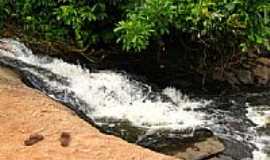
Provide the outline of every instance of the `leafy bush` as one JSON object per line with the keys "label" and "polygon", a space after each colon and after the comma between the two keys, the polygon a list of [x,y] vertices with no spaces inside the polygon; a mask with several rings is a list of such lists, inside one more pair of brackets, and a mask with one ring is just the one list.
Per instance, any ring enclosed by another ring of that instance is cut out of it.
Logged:
{"label": "leafy bush", "polygon": [[8,2],[5,0],[1,2],[0,3],[0,29],[2,26],[4,21],[7,17],[6,16],[10,14],[10,12],[9,14],[10,10],[8,6]]}
{"label": "leafy bush", "polygon": [[[118,41],[123,43],[123,47],[128,50],[133,49],[140,51],[141,49],[145,49],[149,43],[150,38],[155,37],[160,37],[170,33],[170,29],[173,27],[184,33],[189,33],[192,35],[197,35],[198,39],[213,37],[212,39],[222,39],[224,34],[234,34],[237,38],[242,39],[240,46],[244,49],[250,45],[262,45],[270,50],[269,40],[270,36],[269,13],[270,7],[270,3],[265,0],[198,0],[146,0],[143,4],[132,11],[129,12],[126,19],[119,22],[115,31],[120,34]],[[220,38],[216,36],[220,34]]]}
{"label": "leafy bush", "polygon": [[97,3],[92,6],[87,5],[84,3],[77,3],[74,1],[70,1],[70,3],[65,5],[61,5],[60,7],[55,10],[55,15],[57,16],[57,20],[59,20],[65,25],[71,27],[74,32],[75,39],[79,46],[82,47],[84,46],[84,42],[90,42],[95,43],[96,41],[96,37],[94,32],[92,31],[90,27],[92,22],[100,21],[104,20],[107,16],[105,12],[105,5],[102,3]]}
{"label": "leafy bush", "polygon": [[[59,40],[63,41],[68,40],[74,40],[74,41],[78,47],[82,47],[87,46],[90,44],[95,44],[101,41],[111,41],[113,32],[113,23],[109,20],[115,16],[108,17],[106,13],[110,11],[106,8],[105,1],[98,2],[85,0],[81,1],[71,0],[42,0],[44,1],[36,0],[18,0],[16,1],[12,1],[11,4],[14,9],[9,12],[13,12],[8,15],[15,14],[16,18],[20,23],[23,27],[26,32],[39,35],[44,38],[51,40]],[[7,5],[1,2],[0,1],[0,5]],[[108,26],[104,25],[108,24]]]}
{"label": "leafy bush", "polygon": [[226,43],[225,35],[231,35],[235,37],[233,44],[237,45],[243,49],[256,45],[270,50],[270,28],[269,21],[270,3],[266,0],[140,0],[136,1],[130,0],[84,0],[80,1],[72,0],[9,0],[0,1],[0,25],[9,16],[15,16],[26,32],[33,33],[49,40],[57,40],[73,42],[80,48],[101,43],[110,44],[116,42],[121,43],[124,49],[129,51],[133,50],[137,51],[141,51],[145,49],[154,41],[161,40],[164,36],[176,34],[176,31],[181,33],[188,34],[192,41],[202,41],[207,45],[212,46],[218,44]]}
{"label": "leafy bush", "polygon": [[120,36],[117,41],[119,42],[122,41],[123,43],[123,48],[127,50],[134,49],[140,51],[145,48],[149,45],[149,41],[152,36],[158,37],[169,33],[169,28],[170,24],[172,24],[177,12],[176,11],[176,6],[169,0],[147,0],[140,6],[136,7],[133,11],[129,11],[127,15],[127,20],[123,20],[119,22],[117,28],[113,31],[120,33]]}
{"label": "leafy bush", "polygon": [[39,35],[44,38],[46,39],[53,40],[63,40],[66,38],[67,34],[68,31],[63,27],[61,25],[57,20],[53,14],[55,8],[58,6],[57,1],[53,0],[46,0],[42,1],[38,0],[18,0],[12,2],[13,10],[14,11],[12,11],[16,18],[18,22],[22,25],[24,29],[27,33]]}

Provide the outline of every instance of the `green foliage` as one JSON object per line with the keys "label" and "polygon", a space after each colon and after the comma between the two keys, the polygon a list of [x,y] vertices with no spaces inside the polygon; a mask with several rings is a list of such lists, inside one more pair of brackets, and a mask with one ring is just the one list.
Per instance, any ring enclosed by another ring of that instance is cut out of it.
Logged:
{"label": "green foliage", "polygon": [[85,42],[89,42],[94,43],[97,41],[95,36],[90,36],[96,34],[92,32],[93,31],[89,27],[93,21],[94,22],[103,20],[108,16],[105,12],[105,5],[101,3],[97,3],[92,6],[89,6],[83,3],[82,4],[71,1],[71,3],[67,5],[63,5],[56,9],[55,12],[56,17],[57,15],[57,20],[62,21],[64,25],[68,26],[73,29],[76,41],[80,47],[83,47]]}
{"label": "green foliage", "polygon": [[[146,0],[143,4],[132,11],[127,15],[127,19],[119,22],[115,31],[120,33],[118,40],[123,43],[124,48],[128,50],[131,49],[140,50],[146,48],[149,43],[150,37],[156,37],[158,38],[169,33],[171,28],[175,28],[182,32],[197,36],[197,41],[206,39],[216,41],[217,39],[222,40],[225,34],[232,34],[237,38],[242,40],[240,46],[245,48],[251,45],[262,45],[270,50],[269,43],[270,34],[269,36],[269,15],[270,3],[266,0],[199,0]],[[143,32],[145,36],[141,36]],[[234,43],[238,43],[237,39]]]}
{"label": "green foliage", "polygon": [[[39,35],[44,38],[50,40],[57,40],[64,41],[69,40],[69,42],[73,40],[78,47],[82,47],[87,46],[90,44],[95,44],[99,42],[98,40],[105,39],[102,37],[111,38],[108,34],[113,33],[113,28],[111,25],[109,31],[105,33],[98,28],[101,22],[106,21],[107,16],[105,3],[101,2],[90,2],[86,0],[85,1],[67,0],[18,0],[13,2],[12,2],[11,6],[14,8],[9,15],[15,14],[16,18],[21,24],[26,32]],[[103,29],[107,31],[108,30],[105,26]],[[0,2],[0,6],[5,4]]]}
{"label": "green foliage", "polygon": [[155,36],[158,37],[169,33],[169,26],[173,21],[176,14],[176,8],[171,1],[167,0],[146,0],[142,5],[137,7],[127,15],[127,20],[120,21],[117,26],[117,28],[113,31],[121,33],[117,41],[119,42],[122,41],[123,43],[123,48],[127,50],[134,49],[137,51],[140,51],[148,46],[151,36]]}
{"label": "green foliage", "polygon": [[10,9],[9,9],[7,0],[3,0],[1,1],[0,2],[0,28],[1,30],[4,21],[7,17],[8,14],[9,16]]}
{"label": "green foliage", "polygon": [[23,26],[24,30],[29,33],[36,34],[48,40],[55,40],[68,41],[74,43],[81,48],[90,45],[94,45],[100,43],[110,44],[116,42],[120,43],[126,51],[134,50],[139,52],[147,48],[153,41],[157,41],[168,35],[173,35],[179,33],[189,34],[192,41],[200,42],[213,47],[217,44],[227,43],[225,39],[226,35],[231,35],[236,38],[232,43],[244,49],[255,45],[266,48],[270,51],[270,27],[269,23],[270,5],[269,0],[135,0],[83,0],[79,1],[73,0],[2,0],[0,3],[0,26],[7,17],[15,17],[19,24]]}
{"label": "green foliage", "polygon": [[54,8],[58,6],[57,1],[53,0],[46,0],[42,1],[38,0],[17,0],[12,3],[13,9],[14,7],[13,14],[15,14],[16,18],[22,25],[25,31],[32,34],[37,34],[48,40],[63,40],[68,37],[67,36],[67,30],[63,27],[60,24],[52,13],[54,12]]}

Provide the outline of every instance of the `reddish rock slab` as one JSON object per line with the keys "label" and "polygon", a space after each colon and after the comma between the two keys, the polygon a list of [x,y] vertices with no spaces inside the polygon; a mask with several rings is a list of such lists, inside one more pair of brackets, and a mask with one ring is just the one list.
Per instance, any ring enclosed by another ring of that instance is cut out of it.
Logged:
{"label": "reddish rock slab", "polygon": [[[93,127],[81,119],[66,107],[52,100],[36,90],[29,88],[22,83],[17,75],[11,71],[7,69],[0,68],[0,160],[172,160],[176,158],[163,155],[135,145],[113,136],[103,134]],[[31,135],[35,138],[33,135],[38,135],[43,137],[43,138],[30,145],[25,145],[25,141],[31,139]],[[69,144],[63,145],[63,137],[67,142]],[[69,133],[64,137],[63,133]]]}

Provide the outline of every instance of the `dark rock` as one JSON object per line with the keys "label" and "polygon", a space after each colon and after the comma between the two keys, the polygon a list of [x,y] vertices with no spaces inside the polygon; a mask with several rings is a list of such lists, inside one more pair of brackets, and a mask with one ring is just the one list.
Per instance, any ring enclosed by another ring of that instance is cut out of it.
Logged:
{"label": "dark rock", "polygon": [[219,155],[215,157],[208,160],[236,160],[232,158],[224,155]]}
{"label": "dark rock", "polygon": [[236,160],[252,158],[253,157],[252,152],[254,150],[254,146],[251,146],[251,145],[244,142],[239,141],[231,139],[222,139],[223,143],[225,147],[225,149],[223,153],[224,156],[231,157],[231,158]]}
{"label": "dark rock", "polygon": [[66,132],[62,132],[60,138],[60,140],[61,146],[65,147],[69,146],[71,140],[71,136],[70,133]]}
{"label": "dark rock", "polygon": [[24,141],[24,145],[27,146],[31,146],[43,140],[44,138],[44,136],[40,134],[33,134],[31,135],[30,135],[28,139]]}
{"label": "dark rock", "polygon": [[203,141],[197,142],[189,146],[185,146],[185,149],[181,151],[174,151],[168,155],[171,155],[178,158],[188,160],[202,160],[216,155],[223,152],[224,150],[225,149],[223,144],[215,137],[210,137],[212,138],[207,138],[207,139]]}
{"label": "dark rock", "polygon": [[259,53],[260,56],[265,57],[270,57],[270,51],[264,50],[260,50]]}
{"label": "dark rock", "polygon": [[252,72],[248,70],[239,70],[238,72],[238,76],[240,80],[243,84],[253,84],[254,82],[254,77],[252,76]]}

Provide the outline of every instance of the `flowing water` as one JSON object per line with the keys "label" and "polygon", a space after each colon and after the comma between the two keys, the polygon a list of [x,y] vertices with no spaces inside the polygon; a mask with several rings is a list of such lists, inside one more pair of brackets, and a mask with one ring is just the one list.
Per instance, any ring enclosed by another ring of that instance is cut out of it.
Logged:
{"label": "flowing water", "polygon": [[117,135],[130,142],[159,151],[167,149],[174,145],[185,142],[197,136],[204,135],[210,132],[218,136],[224,143],[226,148],[223,154],[235,160],[242,159],[268,160],[270,153],[270,92],[253,93],[249,93],[234,95],[224,97],[207,95],[192,98],[183,94],[172,86],[164,89],[156,89],[145,83],[136,80],[131,76],[126,73],[107,70],[91,71],[78,65],[70,64],[63,61],[64,60],[49,57],[33,55],[31,51],[22,44],[14,40],[8,39],[0,39],[0,64],[13,68],[20,72],[28,83],[33,87],[40,90],[52,98],[65,104],[74,110],[92,124],[104,132],[111,134]]}

